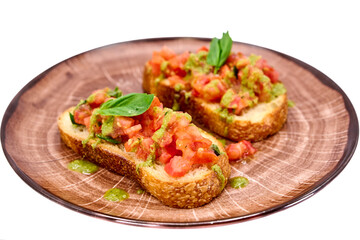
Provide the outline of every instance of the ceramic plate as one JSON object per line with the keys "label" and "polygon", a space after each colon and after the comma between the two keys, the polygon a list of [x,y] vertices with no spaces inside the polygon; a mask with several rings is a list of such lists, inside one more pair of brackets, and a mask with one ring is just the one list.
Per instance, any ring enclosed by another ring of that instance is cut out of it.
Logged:
{"label": "ceramic plate", "polygon": [[[207,205],[194,209],[177,209],[166,207],[148,193],[136,194],[140,186],[128,179],[103,169],[91,175],[84,175],[67,169],[67,165],[70,161],[81,158],[62,143],[57,127],[57,116],[67,108],[76,104],[94,90],[101,88],[119,86],[124,93],[142,92],[142,76],[145,62],[150,59],[154,50],[160,50],[164,44],[178,53],[188,50],[193,51],[204,45],[208,46],[211,39],[187,38],[167,38],[132,41],[106,46],[77,55],[58,64],[42,73],[26,85],[11,102],[4,116],[1,129],[1,140],[4,152],[10,164],[18,175],[31,187],[46,197],[70,209],[93,216],[126,224],[158,227],[195,226],[230,223],[251,219],[281,210],[298,203],[316,193],[337,176],[347,164],[355,149],[358,138],[358,121],[354,108],[344,92],[327,76],[305,63],[281,53],[257,46],[234,42],[233,51],[240,51],[247,55],[254,53],[262,56],[280,72],[280,78],[288,89],[288,98],[295,102],[296,106],[289,109],[288,121],[280,132],[264,141],[254,144],[259,151],[252,161],[231,163],[232,172],[230,177],[243,176],[249,180],[249,185],[242,189],[236,189],[226,186],[222,194]],[[117,203],[108,201],[103,198],[103,194],[109,189],[115,187],[122,188],[130,194],[130,199]]]}

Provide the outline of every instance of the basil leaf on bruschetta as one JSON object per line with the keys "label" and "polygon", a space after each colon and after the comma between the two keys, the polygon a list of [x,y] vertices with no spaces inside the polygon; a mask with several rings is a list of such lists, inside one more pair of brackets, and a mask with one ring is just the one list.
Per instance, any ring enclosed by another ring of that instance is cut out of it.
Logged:
{"label": "basil leaf on bruschetta", "polygon": [[232,47],[232,40],[228,32],[225,33],[223,33],[223,35],[221,39],[213,38],[210,44],[210,47],[209,52],[207,58],[207,63],[210,65],[215,66],[215,74],[225,62],[230,54]]}
{"label": "basil leaf on bruschetta", "polygon": [[130,93],[132,94],[125,95],[115,99],[111,99],[100,106],[102,107],[98,110],[98,114],[106,116],[124,116],[128,117],[137,116],[143,113],[148,110],[153,100],[154,96],[153,94],[137,93]]}

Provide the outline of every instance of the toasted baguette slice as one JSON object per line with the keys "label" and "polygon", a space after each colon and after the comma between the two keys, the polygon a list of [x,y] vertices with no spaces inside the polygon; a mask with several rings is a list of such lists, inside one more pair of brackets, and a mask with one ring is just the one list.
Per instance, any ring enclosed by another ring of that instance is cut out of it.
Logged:
{"label": "toasted baguette slice", "polygon": [[[133,153],[126,152],[122,144],[113,144],[106,142],[95,144],[96,140],[91,139],[83,146],[82,141],[88,137],[88,132],[85,127],[74,127],[69,117],[69,113],[73,108],[64,111],[58,119],[58,126],[61,137],[65,144],[78,154],[100,166],[119,174],[124,175],[138,182],[142,188],[158,199],[166,205],[178,208],[194,208],[206,204],[221,193],[230,175],[230,167],[227,154],[219,154],[219,160],[217,164],[221,169],[224,179],[222,180],[215,171],[204,165],[193,169],[183,177],[176,178],[168,175],[164,170],[164,166],[155,164],[153,167],[145,167],[139,168],[139,174],[136,170],[136,164],[144,162],[136,158]],[[202,135],[210,140],[218,146],[221,152],[225,152],[221,143],[217,141],[214,137],[201,130]]]}
{"label": "toasted baguette slice", "polygon": [[252,108],[240,115],[233,115],[232,121],[226,121],[226,119],[222,118],[219,111],[216,110],[220,108],[220,103],[209,103],[200,98],[197,98],[187,94],[184,90],[177,92],[170,85],[169,81],[166,79],[156,82],[156,78],[151,74],[150,66],[147,64],[145,67],[143,83],[143,88],[145,92],[155,94],[164,105],[166,107],[172,108],[176,102],[180,110],[189,113],[195,121],[202,124],[210,130],[224,137],[234,141],[248,140],[249,141],[260,141],[278,132],[282,127],[286,121],[288,108],[287,97],[286,93],[267,103],[261,103]]}

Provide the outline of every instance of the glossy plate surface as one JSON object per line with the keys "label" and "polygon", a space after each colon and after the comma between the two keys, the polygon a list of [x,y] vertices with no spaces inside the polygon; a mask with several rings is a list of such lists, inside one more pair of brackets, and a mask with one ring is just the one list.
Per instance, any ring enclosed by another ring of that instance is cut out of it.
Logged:
{"label": "glossy plate surface", "polygon": [[[340,173],[349,161],[356,147],[358,138],[358,121],[354,108],[344,92],[327,76],[307,64],[284,54],[260,47],[234,41],[233,51],[240,51],[247,55],[254,53],[262,56],[280,72],[280,78],[288,89],[288,98],[295,102],[296,106],[289,109],[288,120],[283,129],[277,134],[262,142],[253,144],[259,150],[254,160],[244,163],[240,162],[232,163],[232,172],[231,177],[244,176],[249,179],[249,185],[242,189],[234,189],[227,185],[221,195],[205,206],[194,209],[177,209],[166,207],[148,193],[136,194],[139,186],[131,180],[103,169],[89,176],[68,170],[67,165],[70,161],[81,158],[63,144],[60,138],[56,121],[59,114],[69,107],[76,104],[94,90],[108,86],[113,87],[118,86],[125,93],[142,92],[142,77],[145,62],[151,58],[152,52],[166,45],[178,53],[188,50],[193,51],[204,45],[208,46],[211,39],[185,38],[167,38],[132,41],[106,46],[77,55],[62,62],[47,70],[31,81],[19,92],[10,104],[4,116],[1,130],[1,139],[4,152],[9,162],[18,175],[35,190],[50,199],[71,209],[93,216],[131,225],[166,227],[183,227],[230,223],[251,219],[281,210],[298,203],[311,196],[326,185]],[[130,194],[130,198],[119,203],[109,202],[103,198],[103,194],[109,189],[115,187],[124,189]]]}

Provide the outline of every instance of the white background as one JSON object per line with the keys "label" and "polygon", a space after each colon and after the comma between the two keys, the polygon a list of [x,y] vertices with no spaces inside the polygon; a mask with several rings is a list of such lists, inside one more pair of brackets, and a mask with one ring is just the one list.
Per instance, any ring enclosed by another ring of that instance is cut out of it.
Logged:
{"label": "white background", "polygon": [[[317,68],[336,82],[346,93],[359,113],[360,103],[359,85],[360,79],[359,68],[360,42],[359,33],[360,25],[359,8],[354,1],[249,1],[190,1],[186,0],[170,1],[119,1],[41,1],[1,1],[0,6],[0,113],[2,117],[10,102],[19,90],[40,73],[57,63],[69,57],[97,47],[118,42],[144,38],[181,36],[202,37],[221,37],[222,32],[229,31],[234,41],[250,43],[273,49],[295,57]],[[143,239],[187,239],[191,238],[256,239],[360,239],[359,218],[360,211],[359,160],[360,152],[356,151],[352,159],[340,175],[321,191],[307,200],[286,210],[256,220],[224,226],[196,229],[157,229],[123,225],[87,216],[68,209],[49,200],[36,192],[20,179],[10,166],[2,151],[0,155],[0,239],[103,239],[128,237]]]}

